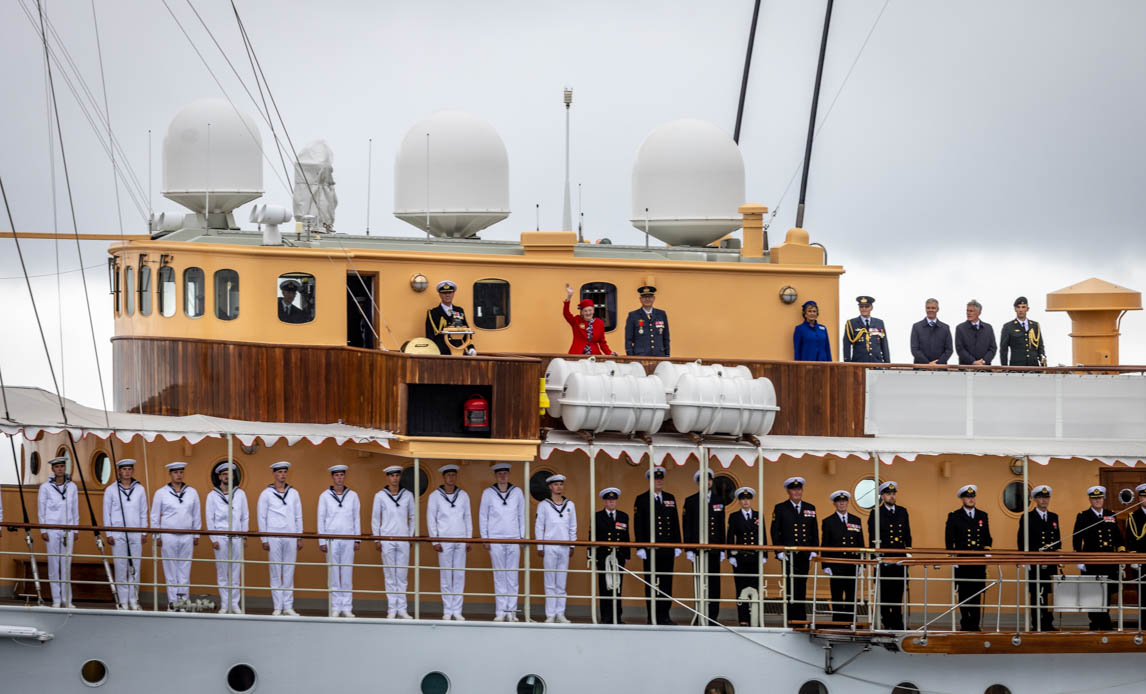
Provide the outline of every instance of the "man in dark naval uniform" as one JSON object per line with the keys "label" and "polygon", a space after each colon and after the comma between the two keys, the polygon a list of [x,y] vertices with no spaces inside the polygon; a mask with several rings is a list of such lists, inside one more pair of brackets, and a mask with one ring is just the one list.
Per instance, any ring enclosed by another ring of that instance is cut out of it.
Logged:
{"label": "man in dark naval uniform", "polygon": [[[1140,554],[1146,554],[1146,482],[1135,487],[1139,505],[1127,518],[1126,533],[1125,541],[1128,551]],[[1146,577],[1146,560],[1140,560],[1136,562],[1138,566],[1138,589],[1141,595],[1146,586],[1143,582]],[[1143,595],[1140,607],[1139,624],[1146,627],[1146,595]]]}
{"label": "man in dark naval uniform", "polygon": [[[1100,485],[1089,487],[1087,492],[1091,507],[1077,514],[1072,535],[1072,543],[1074,551],[1092,553],[1113,553],[1127,551],[1114,513],[1104,508],[1106,489]],[[1079,564],[1078,567],[1083,575],[1104,577],[1108,578],[1107,591],[1108,605],[1113,599],[1117,590],[1117,582],[1120,566],[1112,564]],[[1088,612],[1090,630],[1112,630],[1112,623],[1108,610]]]}
{"label": "man in dark naval uniform", "polygon": [[[880,486],[880,505],[878,511],[878,547],[885,549],[910,549],[913,544],[908,510],[896,503],[898,487],[896,481],[885,481]],[[902,606],[907,568],[892,562],[880,563],[880,573],[878,587],[881,625],[883,629],[901,631],[905,629]],[[868,531],[870,546],[876,547],[877,532],[875,526],[877,514],[873,513],[868,516]],[[910,555],[898,554],[888,555],[890,559],[897,560]]]}
{"label": "man in dark naval uniform", "polygon": [[625,327],[625,346],[626,354],[632,356],[647,356],[666,357],[670,356],[670,334],[667,313],[654,307],[656,287],[649,285],[639,287],[641,307],[628,314]]}
{"label": "man in dark naval uniform", "polygon": [[882,320],[871,316],[874,298],[862,294],[856,298],[860,312],[859,316],[849,319],[845,325],[843,340],[843,362],[865,362],[890,363],[889,347],[885,327]]}
{"label": "man in dark naval uniform", "polygon": [[[678,510],[674,496],[670,492],[663,491],[665,468],[657,465],[654,469],[654,488],[652,501],[647,490],[635,499],[633,523],[635,528],[635,541],[639,543],[681,543],[681,531]],[[671,605],[674,560],[682,551],[678,548],[659,548],[651,556],[647,548],[637,549],[637,554],[644,562],[643,578],[646,582],[645,589],[646,596],[649,600],[647,604],[647,624],[671,625],[675,623],[669,617]],[[655,535],[650,530],[650,504],[652,511]],[[650,584],[659,587],[657,595],[653,598]],[[654,560],[656,570],[654,575],[653,569]],[[646,480],[650,475],[646,471]]]}
{"label": "man in dark naval uniform", "polygon": [[[856,597],[856,581],[857,565],[849,563],[829,563],[827,559],[859,559],[859,554],[855,552],[824,552],[823,571],[830,576],[830,588],[834,621],[852,623],[854,615],[854,605]],[[848,513],[848,504],[850,500],[850,493],[845,490],[837,490],[829,496],[835,507],[835,512],[823,518],[821,526],[821,546],[828,547],[855,548],[864,546],[862,522],[858,516]]]}
{"label": "man in dark naval uniform", "polygon": [[[766,551],[750,549],[737,549],[731,551],[729,561],[733,568],[737,601],[738,623],[742,626],[750,626],[751,610],[751,603],[741,600],[741,595],[747,587],[760,591],[759,578],[760,568],[767,555]],[[751,507],[755,494],[753,488],[741,487],[734,492],[739,507],[730,513],[727,520],[727,544],[742,546],[757,546],[760,542],[760,514]]]}
{"label": "man in dark naval uniform", "polygon": [[[428,310],[425,325],[425,336],[437,345],[441,354],[450,356],[451,352],[446,343],[446,338],[442,331],[446,327],[469,327],[463,309],[453,304],[456,287],[454,282],[446,280],[438,283],[437,288],[440,304]],[[474,353],[472,343],[467,353]]]}
{"label": "man in dark naval uniform", "polygon": [[[713,473],[710,468],[707,472],[707,485],[706,502],[708,506],[707,539],[701,531],[703,526],[703,508],[700,503],[699,491],[687,497],[684,504],[683,519],[684,543],[689,544],[725,544],[725,509],[722,500],[712,498]],[[703,566],[707,576],[706,586],[705,609],[701,610],[712,621],[718,620],[721,578],[720,569],[725,555],[724,551],[710,550],[699,552],[689,549],[685,554],[692,564],[694,571],[699,572]],[[694,485],[699,483],[700,473],[698,470],[693,477]],[[699,620],[700,626],[710,626],[709,622]],[[704,555],[704,562],[700,561]]]}
{"label": "man in dark naval uniform", "polygon": [[[977,489],[976,485],[964,485],[957,493],[962,502],[961,508],[949,513],[946,523],[945,536],[947,549],[956,551],[981,550],[990,550],[993,543],[990,532],[988,514],[975,508]],[[981,600],[987,573],[985,565],[963,565],[954,567],[955,585],[960,605],[960,630],[965,631],[980,631]]]}
{"label": "man in dark naval uniform", "polygon": [[1036,366],[1045,365],[1045,347],[1040,325],[1027,317],[1029,307],[1027,297],[1021,296],[1014,301],[1015,319],[1002,326],[999,342],[1000,363],[1004,365],[1019,366]]}
{"label": "man in dark naval uniform", "polygon": [[308,322],[308,313],[294,304],[300,286],[297,281],[291,279],[282,283],[280,287],[282,295],[278,302],[278,315],[280,321],[293,324],[299,324]]}
{"label": "man in dark naval uniform", "polygon": [[[796,476],[783,481],[789,498],[774,507],[771,523],[771,542],[774,546],[819,546],[819,526],[814,505],[801,500],[806,479]],[[816,552],[796,551],[788,552],[782,551],[776,555],[784,564],[786,575],[787,622],[790,627],[793,623],[806,621],[806,587],[811,559],[816,556]]]}
{"label": "man in dark naval uniform", "polygon": [[[607,547],[601,546],[596,548],[596,567],[598,574],[598,591],[601,598],[599,604],[599,622],[603,624],[621,623],[622,609],[622,585],[623,571],[620,570],[628,560],[630,551],[628,547]],[[609,487],[600,491],[599,496],[604,502],[604,508],[596,512],[594,520],[595,526],[595,538],[597,542],[615,542],[626,543],[630,541],[629,518],[626,513],[617,509],[617,504],[621,491],[615,487]],[[610,555],[615,557],[618,568],[617,572],[611,579],[606,570],[606,564]]]}
{"label": "man in dark naval uniform", "polygon": [[[1052,489],[1047,485],[1038,485],[1032,490],[1031,495],[1036,507],[1028,512],[1021,520],[1017,535],[1017,549],[1021,551],[1046,552],[1063,552],[1058,514],[1048,511]],[[1048,608],[1052,587],[1051,581],[1058,572],[1057,563],[1048,565],[1033,565],[1028,571],[1028,590],[1031,607],[1031,627],[1037,630],[1055,631],[1053,624],[1053,612]]]}

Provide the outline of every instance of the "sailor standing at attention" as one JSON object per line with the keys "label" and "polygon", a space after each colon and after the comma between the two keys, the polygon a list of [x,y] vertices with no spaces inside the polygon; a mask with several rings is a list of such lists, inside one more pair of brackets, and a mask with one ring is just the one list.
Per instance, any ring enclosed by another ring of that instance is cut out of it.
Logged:
{"label": "sailor standing at attention", "polygon": [[861,295],[856,298],[860,315],[850,319],[845,325],[842,352],[843,362],[874,362],[890,363],[889,348],[885,327],[882,320],[871,316],[872,308],[875,300],[872,296]]}
{"label": "sailor standing at attention", "polygon": [[[103,524],[109,527],[131,527],[148,528],[148,506],[145,488],[133,477],[136,461],[128,457],[117,462],[117,481],[105,489],[103,507]],[[108,532],[107,537],[109,546],[113,546],[118,609],[142,610],[138,599],[142,551],[142,545],[146,543],[146,533]]]}
{"label": "sailor standing at attention", "polygon": [[[413,535],[416,511],[413,494],[400,486],[402,469],[401,465],[391,465],[384,469],[388,484],[374,496],[371,517],[371,527],[373,535],[387,537],[409,537]],[[387,618],[412,619],[407,610],[407,600],[408,570],[410,550],[409,542],[393,540],[375,541],[381,553],[385,587],[387,594]]]}
{"label": "sailor standing at attention", "polygon": [[[1114,512],[1104,508],[1106,488],[1099,484],[1086,489],[1091,506],[1077,515],[1072,534],[1072,544],[1074,552],[1095,553],[1113,553],[1127,551]],[[1082,575],[1103,577],[1107,579],[1107,604],[1111,604],[1118,590],[1118,578],[1121,566],[1112,564],[1078,564]],[[1110,630],[1114,628],[1107,608],[1099,611],[1088,612],[1090,630]]]}
{"label": "sailor standing at attention", "polygon": [[[473,532],[470,499],[467,493],[456,485],[459,466],[449,463],[439,468],[443,483],[431,494],[427,504],[427,531],[431,538],[472,538]],[[466,555],[472,548],[470,543],[437,542],[432,545],[439,558],[441,596],[443,607],[443,620],[466,621],[461,613],[464,599],[464,593]]]}
{"label": "sailor standing at attention", "polygon": [[[707,536],[702,534],[704,509],[700,502],[700,491],[685,498],[682,521],[685,544],[707,544],[718,545],[725,544],[725,518],[724,505],[721,500],[712,498],[713,470],[707,469],[705,503],[707,507]],[[698,609],[713,622],[717,621],[720,608],[721,565],[725,558],[725,551],[700,550],[686,550],[686,558],[693,564],[693,571],[697,574],[706,573],[705,609]],[[699,484],[700,473],[698,470],[693,477],[694,486]],[[697,625],[708,626],[708,622],[698,618]]]}
{"label": "sailor standing at attention", "polygon": [[[814,547],[819,545],[819,529],[815,506],[802,500],[805,479],[797,476],[786,479],[783,484],[789,499],[774,506],[771,524],[771,537],[773,545]],[[786,595],[789,602],[787,610],[787,626],[791,626],[792,622],[803,622],[806,618],[806,592],[810,561],[817,556],[817,552],[797,551],[790,552],[780,551],[776,557],[782,561],[786,577]]]}
{"label": "sailor standing at attention", "polygon": [[[248,532],[249,528],[249,505],[244,491],[230,484],[231,463],[223,461],[213,469],[219,483],[207,496],[205,504],[206,527],[208,532],[217,531]],[[246,537],[222,535],[209,536],[215,555],[220,601],[219,614],[242,614],[241,599],[242,566]]]}
{"label": "sailor standing at attention", "polygon": [[[154,530],[165,529],[200,530],[202,526],[200,503],[197,491],[183,482],[187,462],[173,462],[166,465],[170,479],[169,483],[155,492],[151,510],[151,526]],[[188,599],[193,548],[198,545],[200,535],[178,534],[161,534],[155,531],[155,541],[162,554],[164,574],[167,587],[168,610],[174,609],[175,602]]]}
{"label": "sailor standing at attention", "polygon": [[[623,573],[621,569],[629,558],[629,548],[620,546],[611,547],[599,546],[596,550],[596,565],[598,581],[598,590],[601,597],[599,604],[599,623],[622,623],[622,583]],[[595,513],[595,533],[597,542],[630,542],[629,518],[626,513],[617,509],[617,503],[622,490],[616,487],[609,487],[599,491],[599,496],[604,502],[604,508]],[[609,557],[613,557],[617,567],[615,573],[609,570]]]}
{"label": "sailor standing at attention", "polygon": [[[945,529],[946,546],[947,550],[966,551],[990,550],[993,543],[990,530],[988,514],[975,508],[977,489],[976,485],[965,485],[956,492],[962,503],[961,508],[949,513]],[[954,566],[953,573],[960,606],[960,631],[980,631],[980,622],[982,594],[986,586],[987,569],[985,565]]]}
{"label": "sailor standing at attention", "polygon": [[[1043,552],[1063,552],[1058,514],[1049,511],[1052,488],[1048,485],[1037,485],[1030,494],[1035,506],[1020,521],[1017,537],[1017,550],[1022,551]],[[1053,624],[1054,612],[1048,607],[1052,589],[1052,578],[1060,572],[1057,564],[1037,565],[1028,568],[1027,578],[1031,609],[1031,628],[1043,631],[1055,631]]]}
{"label": "sailor standing at attention", "polygon": [[[347,535],[361,535],[361,510],[359,497],[355,491],[345,486],[345,482],[348,466],[339,464],[327,468],[331,475],[332,483],[326,492],[321,494],[317,511],[317,530],[318,534]],[[327,555],[330,616],[351,618],[355,616],[352,611],[353,597],[352,593],[354,556],[360,545],[360,540],[319,538],[319,549]]]}
{"label": "sailor standing at attention", "polygon": [[[885,549],[912,549],[912,538],[909,515],[907,509],[896,504],[898,485],[896,481],[886,481],[879,485],[880,503],[878,511],[878,537],[876,531],[877,513],[868,515],[868,533],[870,546]],[[897,553],[888,556],[879,566],[878,597],[881,625],[884,629],[900,631],[904,629],[903,600],[907,567],[894,562],[906,555]]]}
{"label": "sailor standing at attention", "polygon": [[[834,621],[852,623],[854,619],[854,605],[856,600],[857,580],[857,565],[852,563],[838,563],[826,562],[828,558],[857,560],[861,557],[857,552],[824,552],[823,572],[830,576],[830,590],[832,601]],[[862,523],[858,516],[848,513],[848,506],[851,496],[846,490],[838,490],[829,495],[836,511],[823,518],[821,526],[821,542],[824,547],[859,548],[864,547]]]}
{"label": "sailor standing at attention", "polygon": [[[1126,524],[1126,546],[1128,551],[1140,554],[1146,554],[1146,483],[1136,485],[1135,490],[1137,494],[1138,506],[1127,518]],[[1138,584],[1137,589],[1140,595],[1146,586],[1143,581],[1146,577],[1146,569],[1141,562],[1136,563]],[[1146,595],[1143,595],[1140,606],[1140,625],[1146,626]]]}
{"label": "sailor standing at attention", "polygon": [[[479,511],[479,525],[480,537],[488,539],[523,539],[525,532],[525,519],[524,496],[520,488],[509,482],[511,463],[499,462],[491,466],[496,482],[482,492]],[[484,545],[489,552],[493,574],[495,597],[495,621],[517,621],[516,615],[518,599],[518,569],[520,558],[520,545],[504,543],[488,543]]]}
{"label": "sailor standing at attention", "polygon": [[632,356],[647,356],[670,357],[670,338],[668,318],[666,312],[653,306],[655,301],[656,287],[648,285],[638,288],[641,307],[628,314],[625,327],[625,342],[626,354]]}
{"label": "sailor standing at attention", "polygon": [[[274,480],[260,495],[257,508],[258,530],[263,533],[274,532],[302,533],[303,529],[302,505],[298,492],[285,481],[291,464],[287,461],[280,461],[270,465]],[[273,615],[299,616],[293,608],[293,579],[297,552],[302,548],[302,539],[286,537],[263,537],[262,547],[269,552],[269,579],[273,602]]]}
{"label": "sailor standing at attention", "polygon": [[[751,603],[741,599],[744,591],[749,588],[759,591],[761,562],[766,558],[766,551],[753,549],[737,549],[730,552],[729,561],[734,571],[734,583],[736,590],[738,622],[742,626],[750,626]],[[738,508],[730,513],[727,520],[727,544],[749,547],[760,545],[760,514],[752,508],[752,501],[756,495],[753,489],[746,487],[740,487],[734,493],[738,503]]]}
{"label": "sailor standing at attention", "polygon": [[[551,495],[538,505],[535,527],[535,538],[539,540],[572,541],[577,540],[577,522],[574,502],[564,497],[565,475],[555,474],[545,479]],[[565,615],[567,574],[570,558],[574,550],[573,546],[551,545],[538,545],[538,554],[543,557],[544,581],[546,596],[546,622],[569,623]]]}
{"label": "sailor standing at attention", "polygon": [[[42,524],[63,525],[78,525],[78,489],[66,473],[68,457],[57,457],[48,462],[53,476],[41,485],[38,492],[38,522]],[[75,608],[72,602],[71,575],[72,554],[78,530],[53,529],[40,531],[47,548],[48,573],[52,597],[52,607]]]}
{"label": "sailor standing at attention", "polygon": [[[633,520],[636,543],[680,543],[682,538],[679,517],[674,495],[663,490],[666,471],[661,465],[653,468],[653,490],[652,499],[647,489],[635,498]],[[642,574],[647,601],[647,624],[674,625],[670,617],[674,562],[681,552],[681,548],[661,547],[651,551],[647,548],[641,548],[636,551],[637,556],[643,560],[644,565]],[[647,470],[644,477],[650,478]],[[650,529],[650,519],[653,525]]]}

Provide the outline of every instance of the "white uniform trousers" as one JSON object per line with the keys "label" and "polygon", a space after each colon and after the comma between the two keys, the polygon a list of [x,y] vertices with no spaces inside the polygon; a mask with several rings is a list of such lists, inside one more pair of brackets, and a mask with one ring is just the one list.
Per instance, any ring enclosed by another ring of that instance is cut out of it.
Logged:
{"label": "white uniform trousers", "polygon": [[387,541],[382,543],[382,559],[388,612],[399,612],[407,610],[407,598],[406,593],[408,582],[408,568],[410,553],[410,546],[408,542]]}
{"label": "white uniform trousers", "polygon": [[269,549],[269,567],[270,585],[272,592],[273,606],[275,610],[293,609],[293,591],[294,565],[297,555],[297,542],[295,538],[284,538],[272,537],[268,539]]}
{"label": "white uniform trousers", "polygon": [[545,546],[543,555],[544,579],[544,585],[546,596],[546,616],[551,617],[564,614],[566,605],[566,593],[567,571],[570,559],[569,548],[559,546]]}
{"label": "white uniform trousers", "polygon": [[163,557],[163,567],[169,605],[181,599],[186,599],[189,594],[191,559],[193,552],[193,535],[167,535],[162,538],[161,556]]}
{"label": "white uniform trousers", "polygon": [[465,576],[464,571],[466,560],[465,544],[442,542],[443,551],[438,554],[440,570],[440,584],[442,596],[443,612],[449,615],[460,615],[462,611]]}
{"label": "white uniform trousers", "polygon": [[70,531],[56,530],[48,530],[47,552],[48,574],[53,604],[67,605],[72,602],[71,573],[71,568],[74,539]]}
{"label": "white uniform trousers", "polygon": [[[126,608],[139,602],[139,586],[142,564],[142,539],[140,533],[132,533],[128,534],[116,532],[108,534],[114,539],[115,544],[112,548],[114,561],[116,589],[119,605]],[[129,563],[134,570],[134,574],[129,574]]]}
{"label": "white uniform trousers", "polygon": [[216,559],[217,581],[219,588],[220,608],[235,611],[240,610],[240,591],[243,554],[244,547],[240,537],[223,538],[219,543],[219,548],[213,551]]}
{"label": "white uniform trousers", "polygon": [[328,585],[331,590],[329,600],[330,610],[337,613],[352,611],[352,581],[354,554],[354,542],[350,540],[329,540],[327,543]]}
{"label": "white uniform trousers", "polygon": [[496,614],[508,616],[515,615],[518,601],[518,568],[520,560],[520,546],[509,544],[490,544],[491,565],[494,570],[493,574],[496,610]]}

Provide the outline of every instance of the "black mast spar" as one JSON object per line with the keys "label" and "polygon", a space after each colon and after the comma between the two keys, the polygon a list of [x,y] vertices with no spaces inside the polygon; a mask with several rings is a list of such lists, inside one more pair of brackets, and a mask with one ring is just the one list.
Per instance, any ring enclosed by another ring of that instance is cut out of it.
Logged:
{"label": "black mast spar", "polygon": [[828,36],[834,0],[827,0],[825,15],[810,113],[800,191],[795,226],[797,228],[803,228],[806,194],[819,97]]}

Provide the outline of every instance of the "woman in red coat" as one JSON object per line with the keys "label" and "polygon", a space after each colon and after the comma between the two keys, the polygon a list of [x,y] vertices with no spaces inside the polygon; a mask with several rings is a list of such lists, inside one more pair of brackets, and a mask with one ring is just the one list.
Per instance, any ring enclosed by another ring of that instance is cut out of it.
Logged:
{"label": "woman in red coat", "polygon": [[572,343],[569,349],[568,354],[589,355],[616,355],[608,345],[605,336],[605,327],[602,320],[594,317],[594,302],[590,299],[584,299],[579,303],[580,315],[575,317],[571,312],[569,306],[574,290],[568,283],[565,287],[567,295],[563,303],[563,311],[565,320],[569,323],[572,331]]}

